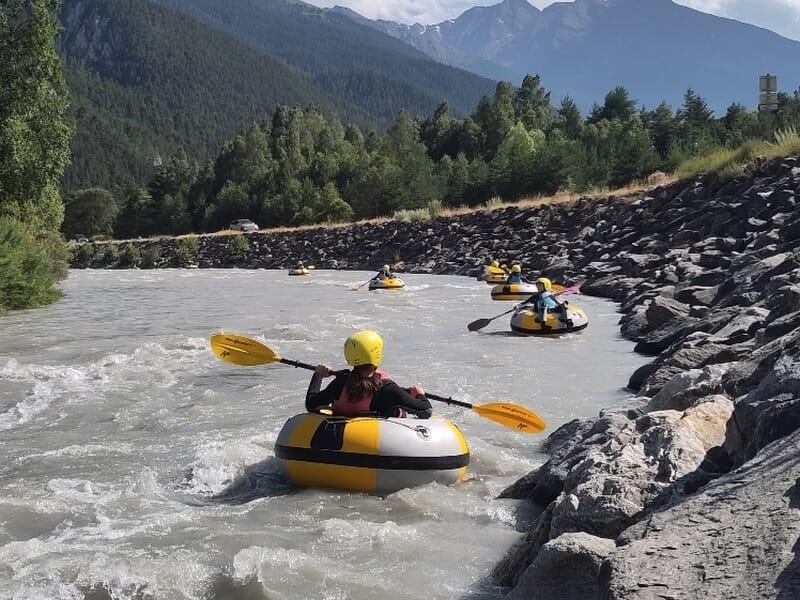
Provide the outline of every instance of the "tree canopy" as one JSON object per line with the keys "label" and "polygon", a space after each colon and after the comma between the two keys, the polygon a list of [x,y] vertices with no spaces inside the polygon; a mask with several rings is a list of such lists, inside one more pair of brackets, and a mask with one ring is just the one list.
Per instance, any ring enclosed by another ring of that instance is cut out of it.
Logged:
{"label": "tree canopy", "polygon": [[38,306],[59,297],[52,284],[65,272],[63,245],[55,242],[63,219],[63,206],[60,194],[60,179],[69,157],[70,128],[65,118],[68,102],[61,64],[54,45],[60,27],[58,19],[58,0],[5,0],[0,7],[0,310]]}
{"label": "tree canopy", "polygon": [[730,146],[800,123],[800,97],[783,95],[780,110],[769,119],[734,103],[723,117],[713,116],[703,99],[688,89],[683,105],[676,110],[663,103],[652,110],[638,110],[623,87],[614,88],[585,118],[572,100],[565,97],[556,109],[538,77],[527,77],[518,89],[507,83],[499,84],[492,98],[484,97],[469,116],[454,117],[444,101],[425,119],[400,110],[387,132],[363,134],[356,125],[343,125],[335,117],[326,117],[316,107],[278,106],[269,121],[258,122],[225,143],[214,162],[202,167],[182,150],[157,167],[146,189],[133,186],[123,192],[114,235],[125,236],[219,230],[236,218],[249,218],[266,227],[345,221],[391,215],[396,210],[421,208],[437,201],[444,206],[475,206],[497,196],[507,201],[567,189],[581,192],[594,188],[625,186],[658,170],[669,171],[688,156]]}

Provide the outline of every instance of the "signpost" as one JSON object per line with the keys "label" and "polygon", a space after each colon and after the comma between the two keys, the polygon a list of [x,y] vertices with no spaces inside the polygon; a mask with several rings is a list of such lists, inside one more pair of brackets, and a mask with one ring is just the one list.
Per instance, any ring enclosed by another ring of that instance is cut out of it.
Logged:
{"label": "signpost", "polygon": [[759,99],[758,110],[761,112],[775,112],[778,108],[778,99],[777,76],[767,74],[759,77]]}

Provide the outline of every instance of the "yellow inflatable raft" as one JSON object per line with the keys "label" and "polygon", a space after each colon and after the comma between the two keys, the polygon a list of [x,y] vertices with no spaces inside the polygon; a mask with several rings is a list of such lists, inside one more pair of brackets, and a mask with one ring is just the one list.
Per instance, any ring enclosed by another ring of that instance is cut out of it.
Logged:
{"label": "yellow inflatable raft", "polygon": [[489,274],[485,274],[484,279],[487,284],[491,285],[502,284],[506,282],[507,278],[507,274],[503,273],[493,273]]}
{"label": "yellow inflatable raft", "polygon": [[582,330],[588,326],[588,318],[584,311],[575,305],[564,303],[564,305],[548,311],[546,322],[546,327],[543,327],[537,311],[530,309],[519,310],[512,316],[510,324],[512,332],[525,335],[541,335],[558,334]]}
{"label": "yellow inflatable raft", "polygon": [[308,268],[298,268],[294,269],[290,269],[288,273],[291,276],[297,276],[308,275],[310,272]]}
{"label": "yellow inflatable raft", "polygon": [[369,284],[369,290],[384,289],[399,289],[405,286],[404,282],[398,277],[394,276],[396,277],[387,278],[380,280],[371,280]]}
{"label": "yellow inflatable raft", "polygon": [[478,280],[484,281],[491,285],[504,283],[506,280],[508,275],[506,270],[500,267],[495,267],[491,265],[487,265],[482,273],[478,276]]}
{"label": "yellow inflatable raft", "polygon": [[493,300],[508,301],[515,301],[526,300],[532,295],[538,293],[536,285],[524,283],[518,284],[513,284],[495,285],[491,291],[491,296]]}
{"label": "yellow inflatable raft", "polygon": [[290,418],[279,433],[275,446],[275,457],[282,463],[289,478],[297,485],[340,489],[363,492],[387,493],[432,482],[454,484],[464,479],[469,461],[469,450],[464,436],[454,424],[437,417],[429,419],[361,417],[348,419],[312,413],[303,413]]}

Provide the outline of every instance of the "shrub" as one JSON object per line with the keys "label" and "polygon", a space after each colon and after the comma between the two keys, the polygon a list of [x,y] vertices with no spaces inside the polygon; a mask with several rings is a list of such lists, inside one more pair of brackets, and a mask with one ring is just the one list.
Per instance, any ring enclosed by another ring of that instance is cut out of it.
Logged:
{"label": "shrub", "polygon": [[489,199],[485,201],[484,206],[485,208],[490,209],[499,208],[503,203],[502,198],[498,196],[494,196]]}
{"label": "shrub", "polygon": [[116,264],[119,260],[119,252],[118,248],[115,244],[111,243],[107,243],[104,249],[101,257],[100,262],[102,266],[112,266]]}
{"label": "shrub", "polygon": [[800,138],[795,127],[794,126],[790,126],[783,129],[777,130],[774,132],[775,144],[782,149],[785,154],[790,155],[796,153],[798,145],[800,145]]}
{"label": "shrub", "polygon": [[430,218],[434,219],[442,215],[444,208],[441,200],[437,199],[433,199],[428,203],[427,208]]}
{"label": "shrub", "polygon": [[93,258],[94,254],[94,248],[93,244],[88,243],[84,243],[78,248],[77,252],[77,256],[80,261],[89,261]]}
{"label": "shrub", "polygon": [[416,222],[428,220],[430,219],[430,213],[428,208],[420,208],[418,209],[406,209],[395,211],[393,215],[394,220],[402,222]]}
{"label": "shrub", "polygon": [[61,292],[54,287],[56,280],[54,265],[45,248],[38,244],[19,221],[8,217],[0,217],[0,313],[15,309],[33,308],[51,303],[61,296]]}
{"label": "shrub", "polygon": [[124,267],[135,267],[141,262],[141,254],[137,246],[129,243],[125,245],[119,255],[119,266]]}
{"label": "shrub", "polygon": [[794,128],[789,127],[775,132],[775,142],[771,143],[766,141],[753,139],[744,141],[740,146],[732,149],[718,149],[706,154],[693,156],[680,164],[675,170],[675,175],[679,178],[691,178],[706,172],[717,172],[722,179],[729,179],[743,173],[749,167],[764,159],[800,154],[800,138]]}
{"label": "shrub", "polygon": [[41,247],[51,263],[55,280],[62,280],[67,278],[69,265],[69,250],[60,233],[54,232],[48,232],[41,236],[37,236],[36,240],[37,244]]}
{"label": "shrub", "polygon": [[230,260],[234,262],[241,260],[250,249],[250,244],[247,238],[243,235],[232,235],[227,244],[227,253]]}
{"label": "shrub", "polygon": [[198,237],[187,237],[185,238],[181,238],[178,242],[178,247],[176,253],[176,262],[178,267],[186,267],[197,263],[198,253]]}
{"label": "shrub", "polygon": [[160,259],[160,248],[159,244],[152,244],[146,248],[141,254],[141,259],[139,264],[140,268],[147,269],[151,269],[156,267],[159,259]]}

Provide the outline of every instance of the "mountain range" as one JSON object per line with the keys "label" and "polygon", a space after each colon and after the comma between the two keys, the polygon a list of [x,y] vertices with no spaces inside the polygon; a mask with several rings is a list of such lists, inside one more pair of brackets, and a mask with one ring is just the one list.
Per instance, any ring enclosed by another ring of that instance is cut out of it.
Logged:
{"label": "mountain range", "polygon": [[152,176],[154,162],[183,148],[190,158],[205,162],[218,154],[221,144],[255,122],[270,118],[277,104],[316,106],[326,115],[368,130],[386,128],[401,110],[426,118],[444,101],[455,116],[473,113],[482,97],[492,96],[500,79],[519,84],[525,74],[539,74],[554,103],[568,95],[586,112],[616,86],[624,86],[637,103],[651,109],[663,100],[678,109],[689,87],[720,113],[735,101],[753,109],[758,99],[758,75],[774,73],[782,90],[794,90],[800,79],[800,44],[763,29],[694,11],[668,0],[580,0],[556,3],[540,11],[525,0],[505,0],[493,6],[471,8],[456,19],[428,26],[371,21],[343,8],[323,9],[295,0],[65,0],[61,3],[62,34],[58,42],[71,95],[71,115],[75,125],[71,161],[63,182],[66,189],[99,185],[116,189],[133,182],[141,185]]}
{"label": "mountain range", "polygon": [[792,93],[800,84],[800,44],[768,30],[729,19],[710,15],[664,0],[576,0],[572,2],[556,2],[541,10],[522,0],[506,0],[492,6],[470,8],[457,18],[430,25],[406,25],[384,20],[371,21],[343,7],[330,9],[393,36],[439,60],[496,79],[508,79],[517,85],[526,74],[539,74],[555,100],[568,95],[586,111],[616,86],[624,86],[638,103],[651,109],[664,100],[674,108],[680,107],[684,93],[690,88],[704,98],[710,107],[719,113],[735,102],[754,109],[758,102],[759,75],[777,74],[779,88]]}
{"label": "mountain range", "polygon": [[299,76],[307,79],[319,88],[368,112],[387,124],[403,109],[415,114],[430,114],[444,99],[456,113],[467,114],[473,110],[481,97],[494,92],[496,81],[436,61],[427,54],[372,28],[332,11],[323,10],[296,0],[151,0],[156,3],[194,18],[263,54],[281,61]]}
{"label": "mountain range", "polygon": [[457,112],[469,113],[484,95],[493,93],[496,82],[435,61],[431,57],[387,35],[343,17],[293,0],[238,0],[229,4],[203,0],[62,0],[60,14],[63,30],[58,43],[71,96],[71,116],[75,124],[71,161],[62,183],[65,189],[97,186],[118,189],[130,183],[144,184],[153,174],[154,163],[183,148],[190,158],[202,161],[215,157],[224,141],[256,122],[270,119],[278,104],[318,107],[326,116],[357,125],[365,131],[386,128],[402,108],[417,115],[429,115],[444,100]]}

